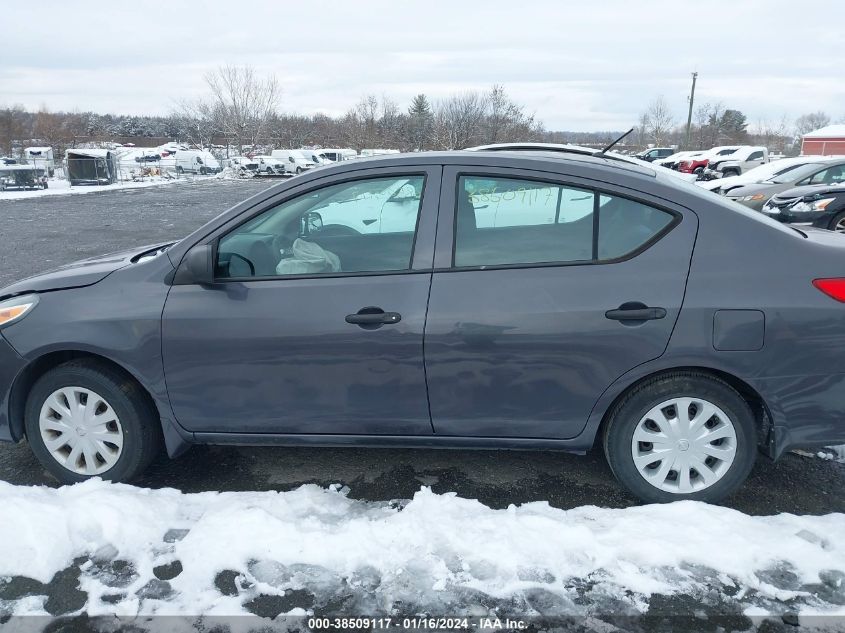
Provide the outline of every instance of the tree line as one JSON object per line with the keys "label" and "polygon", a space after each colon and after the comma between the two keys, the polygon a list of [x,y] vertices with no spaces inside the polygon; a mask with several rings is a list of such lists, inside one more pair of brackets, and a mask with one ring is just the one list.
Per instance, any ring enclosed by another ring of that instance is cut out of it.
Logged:
{"label": "tree line", "polygon": [[[500,84],[483,91],[469,91],[436,100],[419,93],[407,104],[400,104],[388,96],[367,95],[342,115],[282,113],[281,108],[281,87],[274,76],[261,76],[250,67],[224,66],[205,75],[206,94],[198,99],[178,101],[167,116],[114,115],[91,112],[51,112],[44,108],[34,113],[19,106],[0,107],[0,154],[13,154],[16,148],[31,144],[50,145],[59,153],[79,142],[137,138],[160,138],[204,146],[224,144],[239,152],[247,148],[298,148],[304,146],[398,149],[404,151],[449,150],[491,143],[535,141],[603,146],[620,135],[620,131],[585,132],[547,131],[541,121],[510,97]],[[789,151],[797,136],[829,124],[832,118],[824,112],[808,113],[791,122],[786,118],[750,122],[744,113],[718,102],[701,104],[695,109],[687,141],[685,120],[677,119],[663,96],[653,99],[639,117],[632,134],[621,147],[640,148],[650,145],[671,145],[689,149],[705,149],[716,145],[749,143],[765,145],[774,150]]]}
{"label": "tree line", "polygon": [[340,117],[321,114],[290,114],[279,111],[281,89],[275,77],[260,77],[252,68],[226,66],[205,75],[208,94],[200,99],[179,101],[168,116],[105,115],[92,112],[29,112],[18,106],[0,108],[0,153],[11,154],[15,145],[36,142],[51,146],[60,152],[82,139],[107,141],[117,138],[142,137],[161,137],[197,145],[230,144],[236,152],[255,147],[294,148],[306,146],[398,149],[404,151],[444,150],[459,149],[482,144],[515,141],[541,141],[547,139],[543,124],[510,97],[502,86],[496,85],[485,91],[468,91],[442,99],[430,99],[426,94],[419,94],[403,107],[388,96],[367,95]]}
{"label": "tree line", "polygon": [[767,146],[770,150],[785,152],[796,149],[795,142],[800,136],[831,124],[831,116],[821,111],[804,114],[792,121],[785,115],[773,120],[764,118],[751,123],[742,111],[727,107],[721,102],[705,102],[694,109],[687,140],[686,120],[678,121],[663,96],[658,96],[649,103],[645,111],[641,113],[633,131],[637,145],[670,145],[689,150],[706,149],[720,145],[750,144]]}

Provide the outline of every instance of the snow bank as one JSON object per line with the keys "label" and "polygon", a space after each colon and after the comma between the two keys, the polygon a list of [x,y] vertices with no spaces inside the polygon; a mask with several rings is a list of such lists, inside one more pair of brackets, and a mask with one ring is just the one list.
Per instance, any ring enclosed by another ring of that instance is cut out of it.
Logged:
{"label": "snow bank", "polygon": [[49,189],[23,190],[9,190],[0,192],[0,201],[9,200],[29,199],[47,196],[66,195],[78,195],[128,189],[134,189],[184,183],[191,183],[200,182],[217,178],[219,174],[215,176],[195,176],[184,178],[148,177],[141,181],[122,181],[110,185],[96,186],[77,186],[71,187],[67,180],[49,180]]}
{"label": "snow bank", "polygon": [[[0,485],[0,577],[28,577],[47,584],[56,572],[74,564],[82,568],[80,587],[89,594],[85,610],[91,614],[181,613],[225,615],[244,613],[245,595],[223,595],[215,583],[219,573],[230,569],[253,596],[305,587],[315,594],[327,594],[362,586],[372,601],[360,607],[371,612],[387,610],[395,599],[435,608],[457,592],[510,600],[538,587],[568,602],[573,579],[588,579],[609,595],[624,596],[627,588],[631,609],[642,608],[642,596],[681,591],[702,583],[695,570],[707,569],[707,576],[780,600],[784,589],[767,583],[765,570],[789,569],[799,583],[817,583],[826,570],[845,570],[845,514],[811,517],[793,516],[751,517],[730,509],[692,502],[618,510],[583,507],[564,512],[541,501],[499,511],[452,494],[438,495],[423,487],[408,503],[373,503],[348,499],[346,491],[309,485],[290,492],[255,492],[183,494],[172,489],[152,490],[93,481],[60,489]],[[155,567],[179,559],[183,569],[160,596],[145,594]],[[118,601],[102,602],[103,595],[115,593],[113,574],[105,573],[102,561],[129,561],[133,573],[121,587]],[[43,613],[40,601],[28,599],[13,607],[16,613]]]}

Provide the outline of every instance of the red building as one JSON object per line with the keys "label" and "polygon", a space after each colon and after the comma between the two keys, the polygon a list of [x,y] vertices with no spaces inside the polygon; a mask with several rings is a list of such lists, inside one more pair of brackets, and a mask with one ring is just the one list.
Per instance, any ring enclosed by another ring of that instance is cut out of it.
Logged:
{"label": "red building", "polygon": [[827,126],[804,135],[802,141],[802,155],[845,155],[845,124]]}

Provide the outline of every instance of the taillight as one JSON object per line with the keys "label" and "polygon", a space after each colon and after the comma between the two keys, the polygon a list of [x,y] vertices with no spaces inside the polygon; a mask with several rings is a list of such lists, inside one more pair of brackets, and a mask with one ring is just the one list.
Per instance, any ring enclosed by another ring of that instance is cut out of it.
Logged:
{"label": "taillight", "polygon": [[845,278],[827,278],[823,279],[816,279],[812,282],[814,286],[824,293],[837,301],[845,303]]}

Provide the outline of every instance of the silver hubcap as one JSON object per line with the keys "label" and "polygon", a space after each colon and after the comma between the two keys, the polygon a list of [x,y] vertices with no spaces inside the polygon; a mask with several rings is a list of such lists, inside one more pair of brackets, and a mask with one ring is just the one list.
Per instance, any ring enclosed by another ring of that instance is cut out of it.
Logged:
{"label": "silver hubcap", "polygon": [[90,476],[101,474],[113,467],[121,455],[123,444],[122,428],[117,416],[109,404],[97,393],[81,387],[65,387],[54,392],[46,399],[40,411],[39,424],[42,441],[54,459],[67,469],[78,474]]}
{"label": "silver hubcap", "polygon": [[703,399],[685,397],[670,399],[654,407],[642,417],[635,430],[632,440],[632,454],[634,463],[641,476],[654,487],[667,492],[685,494],[705,489],[719,481],[729,469],[736,455],[737,442],[736,433],[733,423],[719,407]]}
{"label": "silver hubcap", "polygon": [[835,224],[834,229],[835,232],[845,233],[845,217],[843,217]]}

